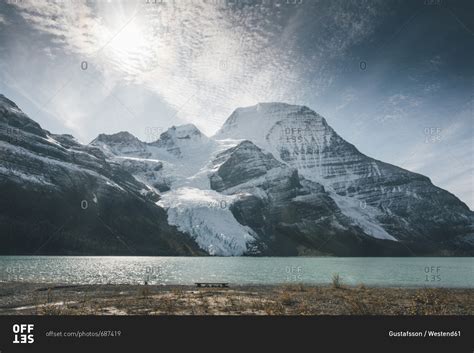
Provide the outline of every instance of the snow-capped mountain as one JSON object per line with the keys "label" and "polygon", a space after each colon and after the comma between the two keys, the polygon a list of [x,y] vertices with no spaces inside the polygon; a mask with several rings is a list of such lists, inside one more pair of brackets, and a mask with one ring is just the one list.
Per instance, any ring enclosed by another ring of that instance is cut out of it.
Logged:
{"label": "snow-capped mountain", "polygon": [[89,144],[92,146],[95,146],[100,148],[107,156],[111,157],[115,155],[121,155],[125,156],[130,155],[138,155],[142,157],[146,157],[150,155],[147,149],[146,144],[131,134],[123,131],[112,135],[101,134]]}
{"label": "snow-capped mountain", "polygon": [[208,146],[213,143],[210,139],[200,132],[198,128],[192,124],[187,124],[177,127],[173,126],[165,132],[161,134],[159,139],[151,145],[167,151],[168,153],[177,157],[182,157],[187,154],[188,155],[194,148],[201,148],[204,146]]}
{"label": "snow-capped mountain", "polygon": [[[454,195],[433,185],[428,178],[366,156],[339,136],[322,117],[307,107],[276,103],[265,103],[250,107],[237,109],[214,136],[208,138],[193,125],[174,126],[163,133],[157,141],[145,143],[126,131],[111,135],[101,134],[86,147],[76,142],[72,136],[51,134],[24,115],[15,104],[0,96],[1,125],[4,129],[0,136],[0,154],[5,155],[0,166],[2,195],[8,195],[2,201],[2,230],[13,223],[8,240],[19,234],[18,241],[27,238],[31,222],[57,225],[53,213],[44,211],[50,206],[64,218],[69,214],[75,216],[78,210],[68,204],[88,199],[97,215],[108,214],[107,226],[113,224],[123,243],[133,244],[138,253],[236,255],[341,255],[345,256],[458,255],[474,254],[474,213]],[[68,242],[60,243],[58,252],[81,253],[80,246],[101,243],[103,235],[99,236],[90,216],[73,226],[68,234]],[[29,216],[23,215],[33,197],[41,201]],[[13,241],[9,247],[13,253],[22,247]],[[17,130],[22,139],[12,139],[12,132]],[[7,206],[12,200],[16,207],[8,211]],[[117,246],[111,247],[110,253],[118,253]],[[75,246],[70,243],[75,236],[79,239]],[[85,247],[82,253],[90,253],[90,247]]]}
{"label": "snow-capped mountain", "polygon": [[473,214],[468,207],[453,195],[433,185],[429,178],[368,157],[361,153],[352,145],[340,137],[327,123],[325,119],[307,107],[276,103],[267,103],[245,108],[239,108],[233,113],[213,138],[219,139],[232,137],[251,140],[257,145],[270,152],[280,161],[296,169],[304,178],[322,184],[343,214],[350,218],[353,224],[361,227],[366,234],[381,239],[413,241],[417,239],[429,239],[438,242],[450,241],[463,242],[472,240],[473,224]]}

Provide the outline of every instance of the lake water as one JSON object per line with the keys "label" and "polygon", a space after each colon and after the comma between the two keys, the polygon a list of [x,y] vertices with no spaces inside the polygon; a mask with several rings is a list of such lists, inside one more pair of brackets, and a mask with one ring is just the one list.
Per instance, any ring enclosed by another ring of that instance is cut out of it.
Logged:
{"label": "lake water", "polygon": [[296,257],[156,257],[74,257],[52,256],[0,256],[0,281],[24,281],[54,283],[87,284],[123,283],[143,284],[146,279],[149,284],[192,284],[196,282],[228,282],[232,284],[279,284],[290,283],[327,284],[332,282],[332,276],[337,272],[344,283],[352,285],[362,284],[376,286],[388,286],[421,287],[425,286],[474,288],[474,258],[345,258],[323,257],[316,258]]}

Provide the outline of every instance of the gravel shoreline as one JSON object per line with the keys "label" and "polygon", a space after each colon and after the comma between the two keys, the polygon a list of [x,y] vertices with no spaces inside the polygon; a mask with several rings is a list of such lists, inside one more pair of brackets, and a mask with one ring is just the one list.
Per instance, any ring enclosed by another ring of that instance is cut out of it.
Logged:
{"label": "gravel shoreline", "polygon": [[113,284],[79,285],[9,282],[0,284],[0,315],[474,315],[474,289],[418,288],[399,288],[367,287],[362,285],[351,287],[338,284],[330,286],[290,285],[280,285],[242,286],[230,284],[229,288],[199,288],[195,286],[173,285],[117,285]]}

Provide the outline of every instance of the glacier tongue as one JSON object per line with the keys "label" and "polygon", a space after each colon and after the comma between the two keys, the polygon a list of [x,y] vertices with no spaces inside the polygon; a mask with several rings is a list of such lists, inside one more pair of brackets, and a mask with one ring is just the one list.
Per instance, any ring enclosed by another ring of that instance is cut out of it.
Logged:
{"label": "glacier tongue", "polygon": [[251,229],[238,223],[232,214],[229,208],[236,196],[224,195],[212,190],[202,190],[195,188],[183,187],[163,194],[162,198],[157,204],[167,210],[169,223],[176,226],[179,230],[188,234],[194,239],[201,248],[207,251],[210,255],[229,256],[237,256],[242,255],[251,250],[249,244],[255,240]]}

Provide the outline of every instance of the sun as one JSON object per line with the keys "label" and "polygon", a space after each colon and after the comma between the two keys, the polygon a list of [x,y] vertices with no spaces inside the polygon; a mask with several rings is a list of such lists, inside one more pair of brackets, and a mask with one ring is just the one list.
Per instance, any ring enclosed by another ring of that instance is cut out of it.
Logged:
{"label": "sun", "polygon": [[111,49],[117,52],[125,54],[137,53],[144,47],[146,46],[145,33],[143,31],[136,22],[136,20],[133,20],[125,26],[112,40],[109,45]]}

